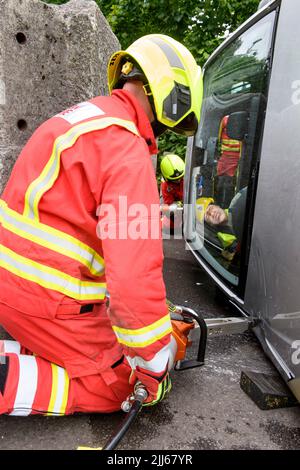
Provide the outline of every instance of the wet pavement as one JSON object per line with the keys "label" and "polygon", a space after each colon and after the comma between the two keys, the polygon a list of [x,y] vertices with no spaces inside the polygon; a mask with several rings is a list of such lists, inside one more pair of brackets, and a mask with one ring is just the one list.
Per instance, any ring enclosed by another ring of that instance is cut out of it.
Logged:
{"label": "wet pavement", "polygon": [[[168,399],[155,407],[143,409],[138,418],[119,447],[119,449],[163,449],[167,450],[220,449],[300,449],[300,407],[263,411],[259,409],[241,389],[239,384],[241,369],[250,369],[265,372],[274,372],[274,367],[264,355],[257,341],[251,333],[247,332],[243,334],[209,338],[205,367],[181,372],[172,371],[173,389]],[[123,417],[123,412],[107,415],[79,415],[61,418],[37,416],[22,418],[18,417],[0,416],[0,449],[76,449],[78,445],[97,447],[103,445]],[[220,299],[213,284],[203,270],[198,266],[191,253],[185,250],[183,242],[178,240],[165,241],[165,258],[164,271],[168,296],[173,302],[191,307],[206,317],[236,316],[236,312],[230,310]]]}

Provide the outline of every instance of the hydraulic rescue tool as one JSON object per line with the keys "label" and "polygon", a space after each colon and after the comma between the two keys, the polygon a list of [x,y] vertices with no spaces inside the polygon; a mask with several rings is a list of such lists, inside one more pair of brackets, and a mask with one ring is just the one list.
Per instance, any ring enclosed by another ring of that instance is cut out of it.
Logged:
{"label": "hydraulic rescue tool", "polygon": [[[173,328],[172,335],[176,339],[177,348],[174,363],[174,370],[181,371],[202,366],[204,363],[207,339],[208,334],[215,333],[219,334],[240,333],[248,329],[249,324],[248,320],[233,317],[229,318],[224,318],[204,319],[192,309],[182,306],[176,306],[169,302],[168,303]],[[111,437],[102,448],[95,449],[84,447],[79,447],[78,450],[114,450],[125,435],[136,418],[142,407],[143,403],[147,398],[147,392],[142,383],[138,382],[135,386],[134,393],[120,406],[126,415],[122,422]],[[199,341],[196,355],[193,359],[186,359],[187,349],[191,347],[195,341]]]}
{"label": "hydraulic rescue tool", "polygon": [[[207,327],[205,321],[194,311],[186,307],[176,306],[168,302],[169,309],[173,328],[172,334],[176,341],[177,349],[174,362],[175,364],[175,370],[180,371],[201,366],[204,364],[207,335]],[[111,450],[115,449],[119,442],[125,435],[137,416],[142,407],[143,403],[147,398],[147,391],[139,381],[135,387],[135,391],[126,401],[122,403],[121,408],[126,414],[124,419],[116,430],[113,435],[102,448],[102,450]],[[186,359],[186,350],[192,345],[192,341],[189,337],[191,332],[195,327],[200,328],[200,335],[197,356],[193,359]],[[78,450],[93,450],[86,447],[79,447]],[[101,450],[99,447],[95,450]]]}

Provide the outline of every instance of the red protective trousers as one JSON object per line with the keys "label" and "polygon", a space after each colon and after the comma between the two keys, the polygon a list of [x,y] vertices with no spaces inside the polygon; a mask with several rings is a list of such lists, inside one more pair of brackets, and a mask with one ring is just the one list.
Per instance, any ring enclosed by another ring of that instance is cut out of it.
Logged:
{"label": "red protective trousers", "polygon": [[[58,319],[54,322],[46,320],[31,318],[6,306],[0,305],[2,315],[6,319],[2,324],[15,337],[26,343],[26,348],[16,341],[0,341],[0,412],[20,416],[26,416],[31,414],[64,415],[76,412],[112,412],[120,409],[120,405],[132,391],[132,386],[128,384],[131,368],[124,357],[111,366],[110,372],[105,374],[97,373],[84,376],[82,372],[79,377],[70,378],[66,370],[61,363],[61,358],[69,354],[77,358],[83,362],[87,352],[88,338],[83,334],[93,328],[96,333],[100,333],[101,323],[97,321],[97,317],[106,314],[104,305],[94,313],[94,319],[80,319],[82,328],[81,345],[75,331],[73,335],[71,331],[76,321]],[[45,342],[45,332],[51,328],[51,335],[47,334],[49,340]],[[35,351],[34,356],[31,351]]]}

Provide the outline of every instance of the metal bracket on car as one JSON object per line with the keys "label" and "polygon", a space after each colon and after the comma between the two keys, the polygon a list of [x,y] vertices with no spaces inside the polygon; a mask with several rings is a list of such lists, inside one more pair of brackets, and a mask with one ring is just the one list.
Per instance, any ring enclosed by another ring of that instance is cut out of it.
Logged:
{"label": "metal bracket on car", "polygon": [[251,324],[252,324],[250,320],[245,318],[229,317],[225,318],[209,318],[205,319],[203,318],[193,310],[189,308],[181,306],[176,306],[176,312],[172,313],[175,317],[176,313],[183,321],[191,322],[192,320],[195,324],[195,326],[190,332],[188,337],[192,342],[199,341],[198,351],[196,359],[185,359],[177,362],[174,368],[176,371],[180,371],[197,367],[204,366],[207,339],[208,335],[216,335],[239,334],[243,333],[248,330]]}

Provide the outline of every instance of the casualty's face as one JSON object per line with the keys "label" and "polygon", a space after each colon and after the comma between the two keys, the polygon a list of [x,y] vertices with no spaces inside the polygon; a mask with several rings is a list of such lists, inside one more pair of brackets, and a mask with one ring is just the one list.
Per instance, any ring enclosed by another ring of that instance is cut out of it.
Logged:
{"label": "casualty's face", "polygon": [[220,207],[216,205],[210,204],[207,209],[204,216],[205,221],[210,224],[215,225],[223,224],[223,223],[227,222],[227,216],[225,211]]}

